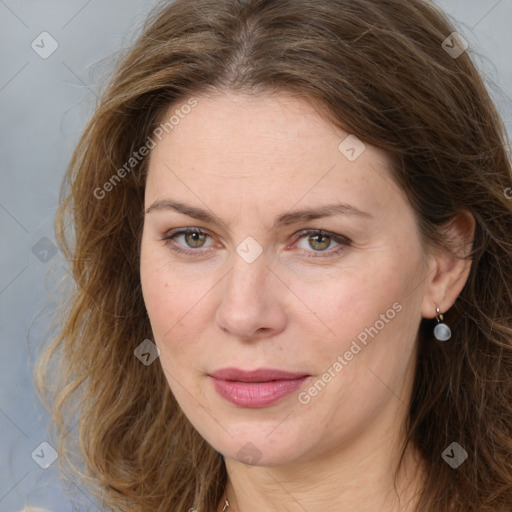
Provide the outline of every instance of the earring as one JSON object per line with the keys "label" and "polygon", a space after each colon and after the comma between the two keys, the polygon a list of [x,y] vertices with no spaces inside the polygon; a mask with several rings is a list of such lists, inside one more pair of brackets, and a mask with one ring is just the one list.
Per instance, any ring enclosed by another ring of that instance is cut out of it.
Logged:
{"label": "earring", "polygon": [[451,337],[451,331],[449,327],[443,322],[443,314],[441,314],[439,309],[437,306],[436,311],[436,319],[438,323],[434,329],[434,335],[437,340],[442,341],[448,341]]}

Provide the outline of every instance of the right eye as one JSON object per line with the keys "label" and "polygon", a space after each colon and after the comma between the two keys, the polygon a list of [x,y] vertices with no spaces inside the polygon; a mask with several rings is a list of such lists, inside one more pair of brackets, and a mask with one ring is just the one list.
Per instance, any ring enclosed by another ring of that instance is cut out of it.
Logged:
{"label": "right eye", "polygon": [[[197,255],[204,251],[193,250],[205,247],[205,242],[210,235],[206,232],[198,228],[179,228],[168,233],[162,238],[167,246],[172,250],[179,253],[191,255]],[[183,244],[175,242],[181,238],[183,240]]]}

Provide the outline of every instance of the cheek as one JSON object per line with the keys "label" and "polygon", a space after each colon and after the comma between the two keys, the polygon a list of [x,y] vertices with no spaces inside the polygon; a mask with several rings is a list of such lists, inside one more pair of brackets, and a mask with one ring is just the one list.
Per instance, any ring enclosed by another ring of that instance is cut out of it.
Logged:
{"label": "cheek", "polygon": [[185,357],[192,358],[195,352],[199,352],[198,346],[200,337],[200,333],[204,326],[201,325],[201,318],[206,318],[207,293],[211,285],[207,278],[191,279],[182,273],[177,271],[170,265],[165,253],[161,248],[153,248],[143,243],[141,253],[141,283],[144,300],[150,321],[156,344],[161,351],[161,358],[163,363],[170,363],[174,360],[181,360]]}
{"label": "cheek", "polygon": [[415,293],[411,293],[412,285],[420,276],[419,267],[410,259],[410,265],[406,265],[398,258],[383,255],[375,263],[344,271],[342,275],[321,284],[295,286],[296,293],[307,304],[312,306],[313,313],[305,313],[300,322],[305,335],[301,336],[304,350],[310,356],[316,370],[320,373],[327,371],[338,361],[337,369],[344,374],[344,379],[338,379],[333,388],[343,385],[349,387],[356,382],[368,381],[369,368],[388,381],[400,376],[414,347],[414,343],[419,317],[421,286]]}
{"label": "cheek", "polygon": [[168,287],[165,277],[164,268],[156,257],[156,251],[152,250],[144,236],[142,237],[141,251],[140,276],[141,282],[142,292],[145,304],[154,332],[157,331],[164,313],[167,307],[166,301],[169,300],[169,295],[166,291]]}
{"label": "cheek", "polygon": [[[297,307],[304,311],[302,322],[308,330],[314,331],[325,336],[326,340],[331,340],[335,343],[341,339],[348,339],[355,336],[366,327],[378,320],[380,315],[386,312],[402,295],[402,284],[394,271],[384,265],[373,268],[369,263],[363,267],[345,269],[337,275],[321,281],[307,282],[298,280],[294,283],[290,283],[290,287],[298,298]],[[308,305],[307,309],[302,305]]]}
{"label": "cheek", "polygon": [[[179,332],[182,327],[187,321],[187,310],[190,311],[189,303],[191,298],[191,294],[190,290],[183,290],[181,281],[174,279],[171,281],[164,271],[159,272],[153,267],[145,273],[143,280],[143,293],[146,306],[155,338],[155,342],[161,350],[165,351],[167,346],[175,337],[174,335]],[[176,349],[180,348],[178,343]]]}
{"label": "cheek", "polygon": [[150,240],[143,233],[141,248],[141,257],[140,272],[142,291],[145,304],[157,345],[160,345],[160,340],[167,330],[172,329],[173,321],[172,314],[176,311],[176,307],[179,302],[179,296],[184,294],[177,286],[171,286],[168,274],[168,267],[162,259],[160,248],[156,247],[154,242]]}
{"label": "cheek", "polygon": [[[418,297],[410,292],[414,269],[402,267],[398,273],[398,266],[380,259],[381,264],[374,266],[368,265],[363,269],[345,274],[339,281],[324,288],[324,293],[320,295],[319,290],[310,289],[308,301],[317,301],[317,309],[321,318],[333,330],[320,343],[313,345],[311,335],[306,334],[306,350],[316,374],[315,378],[299,397],[300,404],[309,404],[311,414],[324,418],[325,423],[341,425],[366,424],[384,405],[402,394],[407,387],[409,371],[413,362],[415,335],[417,327]],[[353,419],[347,423],[348,416]]]}
{"label": "cheek", "polygon": [[159,362],[169,386],[177,400],[182,404],[187,397],[182,395],[182,387],[184,386],[188,389],[194,389],[194,383],[191,379],[193,374],[190,370],[193,368],[198,352],[194,347],[192,340],[197,338],[191,330],[186,328],[188,306],[186,295],[181,288],[182,283],[177,279],[171,280],[166,273],[166,269],[151,258],[152,257],[142,258],[141,265],[141,279],[144,298],[154,338],[154,342],[160,350]]}

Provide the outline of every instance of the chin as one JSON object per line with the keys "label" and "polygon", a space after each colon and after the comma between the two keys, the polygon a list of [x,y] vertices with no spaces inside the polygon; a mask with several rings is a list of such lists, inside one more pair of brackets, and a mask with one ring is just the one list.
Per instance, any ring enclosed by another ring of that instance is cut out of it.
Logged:
{"label": "chin", "polygon": [[231,426],[228,430],[231,436],[227,433],[220,439],[210,439],[206,432],[201,434],[212,446],[226,458],[232,459],[250,466],[274,466],[285,465],[295,462],[303,456],[307,448],[304,443],[305,435],[292,434],[288,426],[277,434],[276,422],[268,423],[268,428],[262,429],[262,423],[255,420],[254,424],[243,423],[235,428]]}

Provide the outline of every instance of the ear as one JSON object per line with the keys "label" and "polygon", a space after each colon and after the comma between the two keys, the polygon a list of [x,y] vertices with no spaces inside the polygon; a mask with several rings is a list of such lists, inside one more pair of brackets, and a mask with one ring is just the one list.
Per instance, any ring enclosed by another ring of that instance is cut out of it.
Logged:
{"label": "ear", "polygon": [[472,262],[467,258],[473,246],[475,227],[475,219],[471,213],[464,211],[456,216],[444,226],[444,235],[448,248],[435,248],[429,256],[429,280],[426,284],[426,291],[423,301],[421,310],[423,318],[436,318],[436,308],[439,307],[441,313],[445,313],[453,304],[461,292],[468,278]]}

